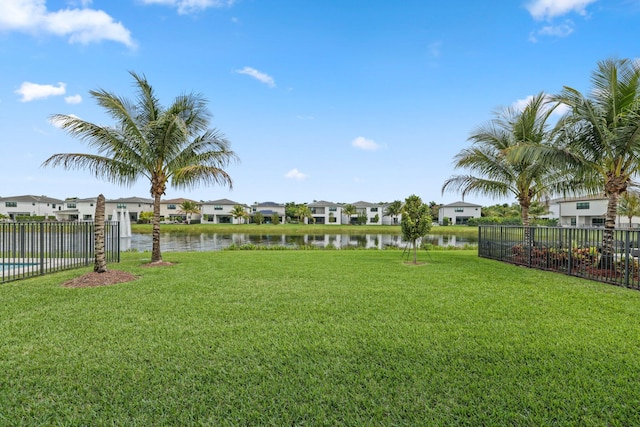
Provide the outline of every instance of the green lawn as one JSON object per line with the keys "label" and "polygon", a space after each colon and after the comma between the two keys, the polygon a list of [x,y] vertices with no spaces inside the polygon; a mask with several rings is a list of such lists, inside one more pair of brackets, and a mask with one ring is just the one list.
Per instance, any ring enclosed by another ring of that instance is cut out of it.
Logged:
{"label": "green lawn", "polygon": [[168,253],[163,256],[175,266],[145,268],[150,253],[125,253],[121,264],[109,266],[139,274],[138,281],[100,288],[66,289],[59,284],[88,270],[72,271],[1,285],[0,295],[0,425],[154,425],[305,425],[348,426],[435,425],[639,425],[640,417],[640,292],[481,259],[472,251],[438,251],[418,253],[423,265],[405,265],[398,250],[326,251],[227,251],[203,253]]}

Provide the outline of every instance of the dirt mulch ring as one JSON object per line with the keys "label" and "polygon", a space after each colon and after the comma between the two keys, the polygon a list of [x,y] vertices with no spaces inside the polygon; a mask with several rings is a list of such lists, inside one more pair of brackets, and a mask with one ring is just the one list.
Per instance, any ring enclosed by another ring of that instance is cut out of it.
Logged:
{"label": "dirt mulch ring", "polygon": [[[129,282],[137,279],[138,277],[128,272],[117,270],[108,270],[102,273],[90,272],[76,278],[67,281],[62,284],[63,287],[74,288],[97,287]],[[158,262],[143,264],[142,267],[158,267],[175,265],[171,262],[160,261]]]}
{"label": "dirt mulch ring", "polygon": [[117,270],[109,270],[103,273],[91,272],[67,281],[62,284],[63,287],[72,288],[97,287],[129,282],[138,278],[131,273]]}

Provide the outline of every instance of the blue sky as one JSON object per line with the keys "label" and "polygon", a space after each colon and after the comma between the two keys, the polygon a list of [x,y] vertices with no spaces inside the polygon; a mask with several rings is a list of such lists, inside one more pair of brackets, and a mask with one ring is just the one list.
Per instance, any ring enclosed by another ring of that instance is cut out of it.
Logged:
{"label": "blue sky", "polygon": [[[444,204],[462,199],[458,193],[440,193],[443,182],[454,173],[453,156],[469,144],[467,138],[474,128],[491,119],[495,110],[516,104],[541,91],[556,93],[565,85],[588,92],[590,76],[598,61],[612,57],[639,58],[640,0],[512,0],[439,2],[426,0],[380,1],[335,0],[315,1],[271,0],[128,0],[83,1],[3,0],[0,4],[0,123],[3,133],[0,196],[32,194],[54,197],[149,197],[149,182],[142,180],[130,188],[96,180],[88,172],[40,167],[43,161],[54,153],[89,152],[88,147],[49,123],[50,114],[72,114],[99,124],[112,124],[87,92],[101,88],[132,99],[135,95],[129,70],[146,76],[165,106],[185,91],[203,94],[214,117],[210,126],[225,134],[241,162],[228,168],[234,188],[202,186],[191,191],[167,190],[167,198],[187,197],[202,201],[227,198],[243,203],[327,200],[337,202],[402,200],[412,194]],[[468,195],[466,201],[487,205],[506,201]]]}

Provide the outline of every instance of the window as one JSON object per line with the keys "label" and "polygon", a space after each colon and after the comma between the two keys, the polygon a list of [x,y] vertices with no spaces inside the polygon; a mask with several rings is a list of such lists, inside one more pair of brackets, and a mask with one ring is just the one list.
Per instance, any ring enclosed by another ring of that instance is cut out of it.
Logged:
{"label": "window", "polygon": [[573,218],[571,218],[570,225],[572,226],[576,226],[577,222],[575,217]]}
{"label": "window", "polygon": [[375,208],[371,208],[370,211],[373,212],[378,212],[378,208],[376,206]]}
{"label": "window", "polygon": [[605,222],[605,218],[592,218],[591,222],[592,226],[604,226]]}
{"label": "window", "polygon": [[17,207],[17,202],[5,202],[5,207]]}
{"label": "window", "polygon": [[220,205],[215,205],[214,208],[214,210],[223,210],[223,207]]}
{"label": "window", "polygon": [[126,209],[127,207],[127,205],[125,204],[117,204],[117,209]]}
{"label": "window", "polygon": [[337,208],[335,207],[330,207],[329,210],[329,212],[336,212],[337,210]]}
{"label": "window", "polygon": [[56,208],[56,204],[54,204],[56,203],[52,204],[52,208],[55,209]]}
{"label": "window", "polygon": [[86,215],[83,215],[83,220],[92,220],[92,215],[88,214],[84,214]]}
{"label": "window", "polygon": [[171,210],[175,210],[176,209],[176,205],[174,204],[169,204],[167,207],[167,209]]}
{"label": "window", "polygon": [[454,212],[464,212],[464,208],[460,207],[456,208],[454,208]]}
{"label": "window", "polygon": [[90,203],[90,206],[93,207],[94,205],[94,203]]}
{"label": "window", "polygon": [[72,203],[67,203],[66,206],[67,204],[67,209],[75,209],[76,207],[76,203],[74,202]]}
{"label": "window", "polygon": [[590,203],[588,202],[577,202],[576,205],[576,209],[580,210],[589,209],[590,207]]}

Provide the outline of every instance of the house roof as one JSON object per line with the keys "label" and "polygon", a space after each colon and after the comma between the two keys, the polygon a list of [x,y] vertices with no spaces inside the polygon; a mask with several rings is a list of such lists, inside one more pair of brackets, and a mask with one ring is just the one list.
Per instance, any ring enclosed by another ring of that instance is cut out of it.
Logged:
{"label": "house roof", "polygon": [[382,205],[378,204],[377,204],[364,201],[359,201],[351,204],[355,205],[353,206],[360,207],[377,207]]}
{"label": "house roof", "polygon": [[154,200],[150,198],[134,197],[126,197],[128,198],[108,199],[105,201],[108,203],[132,203],[149,204],[153,204]]}
{"label": "house roof", "polygon": [[212,200],[204,202],[204,204],[209,205],[233,205],[231,206],[239,205],[245,207],[246,207],[246,205],[235,201],[230,200],[225,198],[225,199]]}
{"label": "house roof", "polygon": [[255,207],[284,207],[284,205],[282,204],[277,203],[273,202],[261,202],[263,203],[259,203],[252,205]]}
{"label": "house roof", "polygon": [[566,198],[562,198],[551,200],[550,203],[562,203],[582,201],[608,200],[606,196],[604,194],[601,194],[597,195],[593,195],[579,196]]}
{"label": "house roof", "polygon": [[322,201],[316,201],[307,205],[310,207],[338,207],[342,206],[341,204],[333,202],[324,201],[320,200]]}
{"label": "house roof", "polygon": [[54,203],[58,204],[63,203],[64,200],[52,198],[47,196],[23,195],[19,195],[21,196],[0,197],[0,201],[24,202],[50,203]]}
{"label": "house roof", "polygon": [[462,201],[458,201],[450,204],[442,205],[443,209],[445,207],[482,207],[482,205],[475,204]]}
{"label": "house roof", "polygon": [[185,202],[186,201],[188,201],[200,204],[201,203],[194,200],[185,198],[176,198],[174,199],[169,199],[163,200],[162,199],[161,204],[181,204]]}

